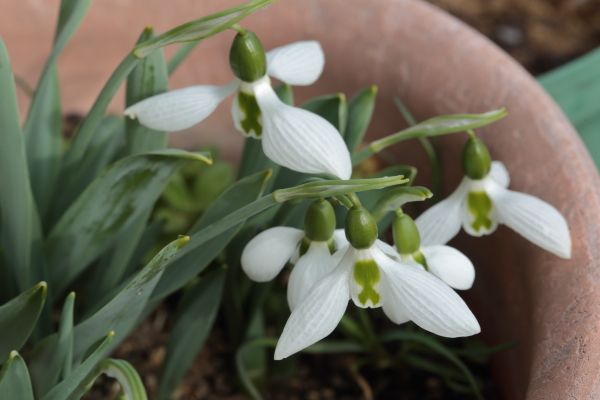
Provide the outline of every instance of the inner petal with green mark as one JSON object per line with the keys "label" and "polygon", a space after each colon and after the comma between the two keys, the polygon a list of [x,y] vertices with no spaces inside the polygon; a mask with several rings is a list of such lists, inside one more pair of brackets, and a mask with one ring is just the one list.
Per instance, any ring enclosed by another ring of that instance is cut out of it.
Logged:
{"label": "inner petal with green mark", "polygon": [[423,253],[420,250],[412,254],[414,261],[421,265],[427,272],[429,269],[426,259]]}
{"label": "inner petal with green mark", "polygon": [[494,228],[494,222],[492,218],[493,205],[492,201],[485,191],[481,191],[468,192],[467,203],[467,209],[472,218],[469,224],[475,233],[483,233],[488,232]]}
{"label": "inner petal with green mark", "polygon": [[246,134],[259,138],[262,134],[261,111],[254,95],[240,91],[236,97],[237,106],[239,114],[238,116],[239,120],[239,126]]}
{"label": "inner petal with green mark", "polygon": [[374,260],[369,259],[365,260],[359,260],[354,264],[353,277],[357,287],[357,295],[354,301],[358,301],[357,305],[365,307],[376,307],[380,306],[380,294],[378,290],[378,285],[382,276],[381,275],[378,267]]}

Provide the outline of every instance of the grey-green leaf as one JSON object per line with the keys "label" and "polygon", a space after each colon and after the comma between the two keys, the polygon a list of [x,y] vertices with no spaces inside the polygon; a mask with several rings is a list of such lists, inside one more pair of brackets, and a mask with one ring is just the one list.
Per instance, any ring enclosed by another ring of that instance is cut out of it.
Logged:
{"label": "grey-green leaf", "polygon": [[375,102],[378,90],[377,86],[373,85],[360,91],[350,100],[348,108],[347,126],[344,138],[350,152],[354,151],[362,141],[366,133],[372,117],[375,106]]}
{"label": "grey-green leaf", "polygon": [[167,354],[160,382],[158,399],[167,400],[179,384],[185,373],[192,364],[196,356],[203,346],[206,339],[212,328],[221,301],[225,276],[225,270],[219,269],[204,277],[197,283],[187,289],[181,302],[169,340],[167,347]]}
{"label": "grey-green leaf", "polygon": [[24,144],[20,124],[13,76],[8,55],[4,43],[0,39],[0,87],[2,91],[2,100],[0,104],[0,177],[0,218],[2,222],[1,241],[2,255],[5,260],[5,264],[11,271],[13,278],[17,281],[19,290],[23,290],[33,284],[41,273],[32,267],[32,254],[34,245],[41,243],[41,230],[37,211],[31,190]]}
{"label": "grey-green leaf", "polygon": [[229,28],[245,17],[258,10],[270,4],[274,0],[253,0],[244,4],[219,12],[212,14],[176,27],[156,37],[138,45],[134,50],[134,55],[140,58],[145,57],[153,51],[157,49],[171,44],[198,41],[204,39]]}
{"label": "grey-green leaf", "polygon": [[114,241],[116,234],[152,206],[162,191],[172,173],[187,160],[195,160],[210,163],[210,159],[200,153],[191,153],[179,150],[167,149],[128,157],[116,163],[97,178],[78,198],[62,217],[50,233],[48,239],[48,262],[50,275],[54,288],[57,292],[63,289],[76,277]]}
{"label": "grey-green leaf", "polygon": [[40,282],[31,288],[0,307],[0,359],[5,359],[8,355],[10,351],[18,350],[24,345],[31,334],[35,326],[46,299],[47,291],[47,286],[45,282]]}
{"label": "grey-green leaf", "polygon": [[29,374],[25,363],[21,356],[16,351],[12,351],[9,356],[7,361],[3,365],[2,370],[0,370],[0,399],[11,400],[34,400],[33,392]]}
{"label": "grey-green leaf", "polygon": [[141,378],[137,371],[130,363],[125,360],[115,359],[106,359],[100,363],[93,375],[88,379],[88,383],[84,387],[91,387],[98,376],[104,374],[111,378],[115,379],[120,384],[123,395],[123,400],[147,400],[147,394]]}
{"label": "grey-green leaf", "polygon": [[432,197],[432,193],[428,188],[420,186],[407,186],[403,187],[399,187],[390,189],[383,194],[378,200],[371,213],[376,220],[379,220],[385,216],[388,212],[393,212],[401,208],[405,204],[409,202],[419,201],[423,201]]}

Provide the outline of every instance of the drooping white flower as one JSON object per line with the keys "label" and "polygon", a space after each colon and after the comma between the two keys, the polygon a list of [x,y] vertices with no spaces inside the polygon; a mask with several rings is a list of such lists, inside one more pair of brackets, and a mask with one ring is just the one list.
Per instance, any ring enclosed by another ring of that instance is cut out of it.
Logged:
{"label": "drooping white flower", "polygon": [[272,88],[269,75],[291,85],[309,85],[316,81],[322,72],[324,64],[324,55],[320,44],[315,41],[300,41],[271,50],[265,55],[257,38],[249,33],[236,35],[241,40],[252,40],[255,45],[248,47],[254,50],[253,57],[266,59],[266,67],[249,81],[245,81],[239,77],[224,86],[198,85],[172,91],[147,98],[127,108],[124,113],[131,118],[137,118],[141,124],[153,129],[165,131],[174,131],[186,129],[202,121],[211,114],[222,101],[230,95],[236,93],[232,108],[232,114],[235,127],[245,135],[262,139],[264,153],[274,162],[299,172],[314,174],[327,174],[343,179],[348,179],[352,171],[350,156],[342,137],[334,126],[323,118],[309,111],[287,105],[280,100]]}
{"label": "drooping white flower", "polygon": [[[394,322],[400,324],[411,320],[422,328],[442,336],[451,337],[459,337],[472,335],[481,331],[478,322],[462,299],[449,286],[414,262],[397,262],[385,254],[383,242],[376,240],[368,240],[371,233],[365,234],[360,233],[335,255],[340,260],[335,269],[315,284],[302,301],[292,312],[285,326],[275,351],[275,360],[281,360],[315,343],[329,335],[339,323],[350,299],[359,307],[382,307],[385,314]],[[369,246],[361,246],[369,242]]]}
{"label": "drooping white flower", "polygon": [[499,224],[504,224],[538,246],[562,258],[571,258],[571,239],[569,229],[566,221],[559,211],[549,204],[536,197],[507,189],[510,181],[509,175],[504,165],[498,161],[493,161],[487,176],[480,179],[472,179],[465,176],[459,186],[449,197],[430,208],[420,216],[416,220],[424,245],[438,245],[445,244],[459,232],[461,227],[471,236],[481,236],[493,233]]}

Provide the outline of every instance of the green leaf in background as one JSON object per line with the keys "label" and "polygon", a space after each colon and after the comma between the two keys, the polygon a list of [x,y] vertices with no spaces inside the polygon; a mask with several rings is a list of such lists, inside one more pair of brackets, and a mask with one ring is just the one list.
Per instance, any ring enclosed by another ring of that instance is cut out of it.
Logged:
{"label": "green leaf in background", "polygon": [[[115,332],[111,331],[107,334],[103,334],[100,340],[96,341],[97,345],[92,344],[86,348],[86,351],[93,349],[91,353],[81,364],[77,366],[67,378],[62,381],[51,390],[41,397],[41,400],[72,400],[79,399],[86,390],[86,379],[93,371],[96,366],[105,356],[109,349],[110,344],[114,341]],[[101,333],[105,327],[98,327],[95,337]]]}
{"label": "green leaf in background", "polygon": [[423,201],[432,197],[432,193],[428,188],[420,186],[408,186],[404,187],[393,188],[387,191],[380,197],[372,211],[371,210],[373,217],[377,220],[381,220],[388,212],[394,212],[399,209],[405,204],[409,202],[419,201]]}
{"label": "green leaf in background", "polygon": [[[148,97],[165,92],[168,88],[168,73],[162,49],[157,49],[137,64],[127,79],[126,94],[126,106],[130,106]],[[137,120],[128,118],[126,122],[126,128],[127,148],[128,154],[135,154],[160,149],[166,147],[167,141],[167,136],[165,132],[156,131],[142,126]],[[150,39],[154,36],[151,27],[147,27],[140,36],[138,44]]]}
{"label": "green leaf in background", "polygon": [[4,265],[10,269],[19,289],[24,290],[32,285],[41,275],[41,271],[35,269],[32,262],[32,253],[35,247],[39,246],[41,241],[41,229],[38,214],[31,190],[24,144],[21,130],[13,77],[9,58],[3,41],[0,39],[0,87],[2,91],[2,102],[0,102],[0,185],[0,221],[2,222],[1,239],[2,256],[5,260]]}
{"label": "green leaf in background", "polygon": [[73,325],[74,311],[75,293],[71,292],[67,297],[63,306],[59,328],[57,341],[52,354],[52,358],[39,369],[40,365],[36,364],[32,364],[31,373],[32,375],[36,393],[46,393],[61,380],[69,376],[71,372],[73,349]]}
{"label": "green leaf in background", "polygon": [[32,333],[45,302],[47,294],[47,286],[45,282],[40,282],[31,288],[0,307],[0,359],[5,359],[11,350],[18,350],[24,345],[31,334]]}
{"label": "green leaf in background", "polygon": [[58,57],[79,26],[91,3],[91,0],[62,0],[54,40],[54,45],[44,67],[32,100],[23,129],[27,146],[27,154],[32,186],[36,202],[41,216],[45,216],[49,208],[52,192],[54,190],[59,171],[60,162],[63,146],[59,84],[56,66]]}
{"label": "green leaf in background", "polygon": [[499,109],[479,114],[458,114],[444,115],[431,118],[396,133],[387,136],[372,142],[367,147],[353,155],[352,160],[355,166],[370,156],[392,145],[402,141],[422,137],[429,137],[465,131],[469,129],[474,129],[479,128],[497,121],[505,117],[508,114],[505,108]]}
{"label": "green leaf in background", "polygon": [[11,400],[34,400],[34,396],[30,379],[26,364],[20,355],[16,351],[12,351],[9,356],[7,361],[3,365],[0,371],[0,399]]}
{"label": "green leaf in background", "polygon": [[362,141],[366,133],[372,117],[375,106],[375,102],[378,90],[377,86],[373,85],[360,91],[350,100],[348,108],[347,127],[344,136],[346,144],[351,153],[355,150]]}
{"label": "green leaf in background", "polygon": [[167,346],[167,354],[160,381],[158,400],[168,400],[171,394],[177,387],[192,364],[196,356],[203,346],[205,341],[211,330],[221,301],[225,277],[225,270],[219,269],[202,278],[192,286],[186,289],[177,313]]}
{"label": "green leaf in background", "polygon": [[337,94],[326,95],[314,98],[302,105],[302,108],[317,114],[329,121],[339,132],[343,137],[345,132],[348,115],[348,106],[346,96],[342,93],[335,93]]}
{"label": "green leaf in background", "polygon": [[115,359],[106,359],[100,363],[90,377],[87,378],[87,384],[83,385],[84,391],[85,393],[85,388],[91,387],[96,379],[103,374],[116,380],[121,387],[122,396],[118,397],[127,400],[147,400],[147,395],[141,378],[133,366],[125,360]]}
{"label": "green leaf in background", "polygon": [[[249,176],[238,181],[224,192],[203,215],[191,230],[192,238],[190,245],[196,244],[187,251],[168,269],[159,283],[152,297],[153,301],[161,299],[183,286],[206,267],[213,259],[219,255],[240,229],[248,216],[238,214],[238,219],[234,216],[232,225],[223,231],[218,232],[210,228],[230,219],[233,213],[254,202],[263,192],[270,175],[270,171],[264,171]],[[199,237],[203,238],[200,242]]]}
{"label": "green leaf in background", "polygon": [[60,292],[114,241],[117,233],[152,206],[162,191],[170,176],[187,160],[194,160],[210,163],[210,159],[200,153],[191,153],[179,150],[167,149],[128,157],[116,163],[97,178],[79,197],[63,216],[50,233],[48,239],[48,261],[50,277],[56,292]]}
{"label": "green leaf in background", "polygon": [[258,10],[270,4],[274,0],[253,0],[244,4],[219,12],[198,19],[181,25],[170,30],[156,37],[136,46],[133,53],[137,57],[141,58],[145,57],[153,51],[157,49],[171,44],[178,43],[197,41],[207,38],[231,27],[245,17]]}

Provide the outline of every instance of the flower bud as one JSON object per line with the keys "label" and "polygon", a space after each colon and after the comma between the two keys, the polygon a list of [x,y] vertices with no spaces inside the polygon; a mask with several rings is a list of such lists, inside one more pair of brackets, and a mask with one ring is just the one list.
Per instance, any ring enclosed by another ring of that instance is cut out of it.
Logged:
{"label": "flower bud", "polygon": [[242,31],[237,34],[233,41],[230,51],[229,59],[231,68],[235,76],[245,82],[251,83],[265,76],[267,63],[264,49],[261,42],[253,32],[247,31]]}
{"label": "flower bud", "polygon": [[346,237],[352,246],[357,249],[365,249],[370,248],[378,237],[378,228],[374,219],[366,209],[361,207],[352,209],[347,213],[345,228]]}
{"label": "flower bud", "polygon": [[402,255],[410,255],[420,250],[420,235],[417,227],[413,219],[408,214],[401,214],[394,217],[393,226],[392,228],[394,241],[397,251]]}
{"label": "flower bud", "polygon": [[489,173],[491,166],[491,157],[486,145],[478,137],[470,137],[465,145],[463,149],[462,158],[463,168],[466,175],[472,179],[477,180],[485,178]]}
{"label": "flower bud", "polygon": [[309,207],[305,215],[304,226],[306,237],[312,241],[329,241],[333,236],[334,231],[336,227],[336,219],[334,210],[331,204],[327,200],[321,199],[313,202]]}

